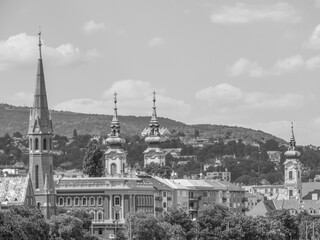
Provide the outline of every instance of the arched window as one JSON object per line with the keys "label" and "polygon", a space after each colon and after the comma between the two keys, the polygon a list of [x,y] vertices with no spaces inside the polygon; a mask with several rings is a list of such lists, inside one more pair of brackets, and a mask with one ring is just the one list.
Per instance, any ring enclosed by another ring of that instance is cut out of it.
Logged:
{"label": "arched window", "polygon": [[293,174],[292,171],[289,171],[289,179],[292,179],[293,178]]}
{"label": "arched window", "polygon": [[111,174],[116,174],[117,172],[117,165],[114,163],[112,163],[111,166]]}
{"label": "arched window", "polygon": [[30,138],[29,141],[29,150],[33,150],[32,147],[32,138]]}
{"label": "arched window", "polygon": [[289,197],[292,197],[293,195],[293,190],[289,190]]}
{"label": "arched window", "polygon": [[39,202],[37,202],[37,208],[40,209],[41,205],[41,203]]}
{"label": "arched window", "polygon": [[35,138],[35,150],[39,150],[39,139],[37,138]]}
{"label": "arched window", "polygon": [[35,188],[38,189],[39,189],[39,167],[37,164],[35,167]]}
{"label": "arched window", "polygon": [[45,137],[43,140],[43,150],[47,150],[47,140]]}
{"label": "arched window", "polygon": [[98,215],[98,220],[102,220],[103,219],[103,215],[102,212],[99,212]]}
{"label": "arched window", "polygon": [[90,218],[93,220],[95,217],[95,215],[93,211],[91,212],[90,213]]}

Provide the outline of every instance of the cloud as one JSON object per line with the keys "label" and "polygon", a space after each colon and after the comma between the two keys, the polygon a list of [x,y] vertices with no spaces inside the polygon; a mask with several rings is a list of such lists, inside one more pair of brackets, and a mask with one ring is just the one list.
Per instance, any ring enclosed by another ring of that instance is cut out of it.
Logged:
{"label": "cloud", "polygon": [[223,109],[224,112],[239,110],[243,110],[252,109],[256,110],[275,109],[282,109],[297,108],[303,106],[309,98],[312,98],[312,96],[306,96],[299,94],[290,93],[278,94],[272,94],[260,92],[246,92],[239,88],[233,86],[227,83],[223,83],[217,85],[213,87],[211,86],[203,89],[196,92],[195,97],[196,99],[208,102],[212,106],[218,108]]}
{"label": "cloud", "polygon": [[304,43],[304,47],[309,48],[316,49],[320,49],[320,23],[314,30],[307,41]]}
{"label": "cloud", "polygon": [[235,101],[240,99],[243,98],[243,94],[242,90],[231,85],[226,83],[222,83],[214,87],[211,86],[207,88],[197,91],[195,95],[196,99],[202,100],[206,100],[210,102],[215,102],[220,100],[227,101]]}
{"label": "cloud", "polygon": [[240,3],[238,3],[232,6],[225,6],[212,13],[211,18],[211,22],[219,24],[247,24],[253,22],[261,21],[282,22],[295,22],[300,21],[300,16],[298,16],[297,12],[294,7],[286,3],[280,2],[272,5],[256,6]]}
{"label": "cloud", "polygon": [[[124,80],[113,82],[111,86],[103,92],[101,99],[96,99],[98,100],[88,98],[78,99],[72,99],[56,105],[54,108],[58,110],[65,110],[78,112],[108,114],[113,114],[113,104],[114,92],[117,92],[118,96],[118,113],[121,115],[151,116],[152,112],[153,101],[152,101],[154,89],[149,82],[127,79],[129,80]],[[156,103],[158,116],[172,118],[178,120],[183,120],[190,112],[191,106],[182,100],[177,99],[167,96],[164,89],[159,89],[155,99],[157,99]]]}
{"label": "cloud", "polygon": [[102,23],[98,23],[93,20],[91,20],[89,21],[85,23],[84,22],[83,29],[86,34],[92,34],[99,31],[104,31],[106,29],[105,24],[101,22]]}
{"label": "cloud", "polygon": [[156,47],[160,46],[164,44],[164,39],[159,37],[155,37],[153,38],[148,42],[148,46],[151,47]]}
{"label": "cloud", "polygon": [[[35,36],[30,36],[25,33],[20,33],[10,37],[6,40],[0,40],[0,72],[11,68],[15,66],[33,66],[35,61],[39,57],[38,42],[38,38]],[[56,65],[60,66],[64,66],[77,65],[84,62],[91,61],[99,56],[96,50],[92,50],[86,53],[82,53],[79,48],[69,43],[63,44],[55,48],[45,45],[45,41],[43,41],[42,49],[43,55],[47,63]],[[94,51],[95,55],[91,52]]]}
{"label": "cloud", "polygon": [[228,70],[230,75],[234,77],[238,77],[244,75],[251,77],[256,77],[277,76],[282,75],[288,73],[297,71],[302,69],[307,70],[314,70],[320,67],[320,56],[317,55],[308,59],[304,59],[301,55],[295,55],[290,57],[283,59],[278,60],[270,69],[265,69],[255,62],[245,58],[241,58],[234,63]]}
{"label": "cloud", "polygon": [[233,76],[239,76],[245,74],[249,75],[251,77],[262,77],[268,74],[267,73],[258,63],[249,60],[245,58],[241,58],[233,64],[230,69],[230,74]]}

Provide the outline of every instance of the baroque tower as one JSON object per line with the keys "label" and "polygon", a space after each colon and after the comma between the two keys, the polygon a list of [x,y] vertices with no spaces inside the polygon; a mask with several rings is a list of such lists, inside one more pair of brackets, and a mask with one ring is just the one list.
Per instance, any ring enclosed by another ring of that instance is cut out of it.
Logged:
{"label": "baroque tower", "polygon": [[284,163],[285,173],[285,180],[284,185],[285,189],[286,199],[296,199],[300,200],[301,198],[302,191],[301,176],[301,165],[300,158],[301,154],[300,152],[296,150],[296,143],[293,130],[293,125],[292,123],[291,130],[291,135],[289,150],[284,153],[286,160]]}
{"label": "baroque tower", "polygon": [[120,132],[120,123],[118,119],[117,110],[117,93],[115,93],[114,96],[114,114],[111,123],[111,132],[106,140],[109,147],[105,153],[105,174],[114,176],[115,175],[121,175],[125,173],[127,173],[127,160],[126,162],[127,153],[123,148],[123,144],[125,143],[125,139],[122,138]]}
{"label": "baroque tower", "polygon": [[29,172],[34,190],[37,207],[43,212],[44,216],[48,219],[56,213],[55,194],[55,190],[53,176],[53,168],[52,145],[53,130],[51,116],[48,107],[47,99],[43,66],[41,48],[41,32],[39,32],[39,56],[35,90],[33,106],[30,110],[29,127],[28,131],[29,145]]}
{"label": "baroque tower", "polygon": [[165,154],[163,150],[160,146],[161,141],[160,130],[160,125],[157,118],[156,107],[155,102],[156,104],[156,93],[154,90],[153,95],[153,111],[150,122],[149,127],[145,141],[148,145],[148,147],[144,152],[144,166],[153,162],[158,164],[161,166],[165,165]]}

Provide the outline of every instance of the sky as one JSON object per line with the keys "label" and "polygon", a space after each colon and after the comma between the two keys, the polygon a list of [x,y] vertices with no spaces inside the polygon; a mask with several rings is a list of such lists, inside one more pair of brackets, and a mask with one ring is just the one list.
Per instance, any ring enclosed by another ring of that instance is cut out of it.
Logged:
{"label": "sky", "polygon": [[290,128],[293,121],[297,144],[320,146],[320,0],[259,0],[214,0],[124,0],[114,1],[104,0],[86,1],[68,0],[45,1],[1,0],[0,8],[0,102],[23,106],[32,106],[38,55],[37,34],[41,25],[43,58],[49,106],[53,109],[88,113],[113,114],[113,93],[118,92],[118,115],[149,116],[152,111],[152,91],[156,91],[158,116],[170,118],[189,124],[205,123],[246,127],[267,132],[286,140],[290,140]]}

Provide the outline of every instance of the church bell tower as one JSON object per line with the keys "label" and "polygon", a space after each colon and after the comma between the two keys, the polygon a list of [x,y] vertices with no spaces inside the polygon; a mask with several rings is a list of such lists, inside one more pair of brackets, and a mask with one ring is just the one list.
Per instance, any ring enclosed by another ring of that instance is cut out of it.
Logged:
{"label": "church bell tower", "polygon": [[52,146],[53,130],[51,116],[48,107],[45,83],[41,49],[41,32],[39,32],[39,56],[35,90],[33,106],[30,110],[29,127],[28,131],[29,145],[29,172],[34,190],[37,207],[43,212],[44,216],[48,219],[56,213],[55,195],[55,191],[53,177],[53,165]]}

